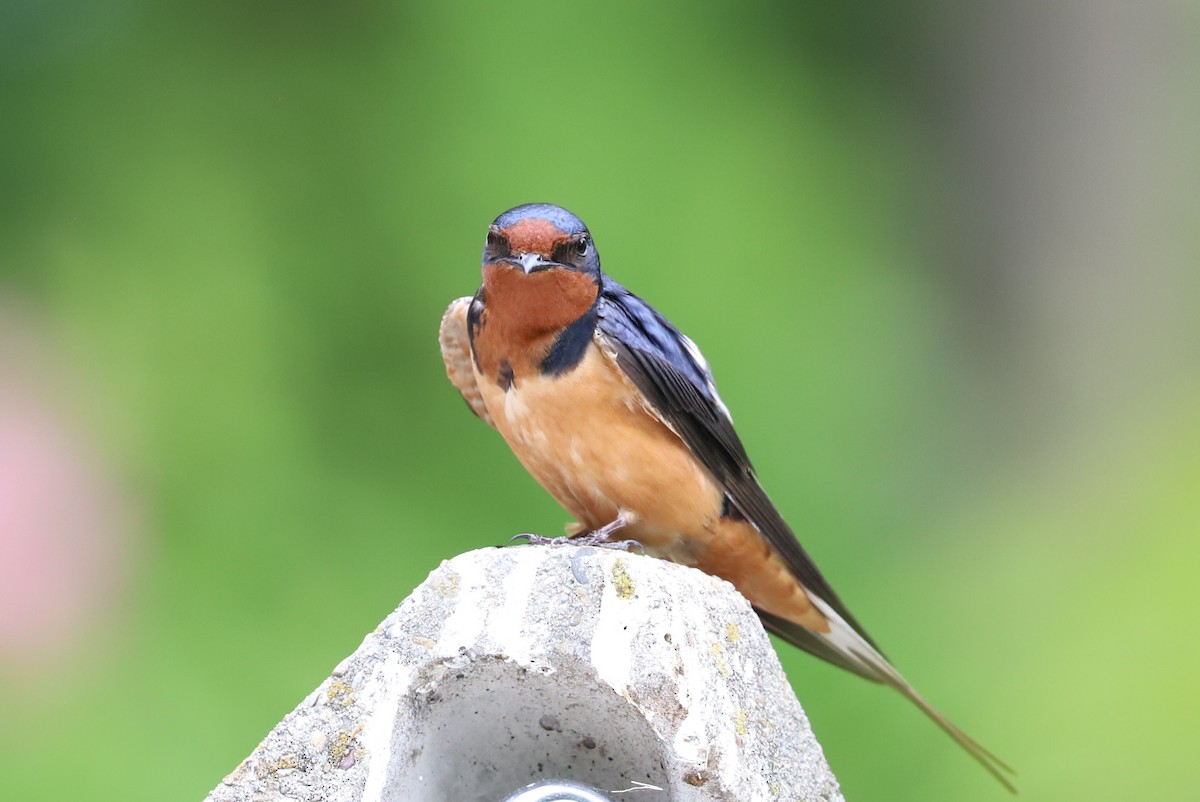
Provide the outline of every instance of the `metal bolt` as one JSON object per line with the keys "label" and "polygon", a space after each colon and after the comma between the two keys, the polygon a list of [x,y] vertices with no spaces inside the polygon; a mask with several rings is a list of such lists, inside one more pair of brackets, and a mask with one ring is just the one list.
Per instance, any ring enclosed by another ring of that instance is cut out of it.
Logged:
{"label": "metal bolt", "polygon": [[562,781],[542,781],[527,786],[506,798],[503,802],[612,802],[607,798],[592,788],[572,782]]}

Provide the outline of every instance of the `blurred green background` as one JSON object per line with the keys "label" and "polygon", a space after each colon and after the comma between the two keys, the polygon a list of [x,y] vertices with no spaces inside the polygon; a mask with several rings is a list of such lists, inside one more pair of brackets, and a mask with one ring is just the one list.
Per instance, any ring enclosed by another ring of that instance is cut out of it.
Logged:
{"label": "blurred green background", "polygon": [[[1200,550],[1200,142],[1195,91],[1200,15],[1191,3],[865,3],[509,4],[9,2],[0,14],[0,797],[15,800],[200,799],[442,559],[528,531],[558,534],[566,517],[445,381],[435,338],[448,301],[474,291],[484,227],[504,208],[537,199],[564,204],[590,223],[607,271],[661,309],[704,347],[765,485],[846,600],[909,678],[949,716],[1016,767],[1026,800],[1178,798],[1192,788],[1199,701],[1194,609]],[[902,698],[781,646],[780,654],[848,799],[1002,799],[1004,792]]]}

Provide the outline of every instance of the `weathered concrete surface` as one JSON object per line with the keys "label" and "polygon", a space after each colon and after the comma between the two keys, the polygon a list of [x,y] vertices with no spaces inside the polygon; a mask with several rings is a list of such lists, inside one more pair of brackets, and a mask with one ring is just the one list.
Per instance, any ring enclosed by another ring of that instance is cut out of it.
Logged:
{"label": "weathered concrete surface", "polygon": [[642,788],[613,798],[645,802],[707,800],[840,800],[840,792],[766,636],[747,602],[728,584],[700,572],[647,557],[572,545],[477,550],[443,563],[207,797],[213,802],[270,802],[274,800],[491,802],[539,779],[571,779],[609,793]]}

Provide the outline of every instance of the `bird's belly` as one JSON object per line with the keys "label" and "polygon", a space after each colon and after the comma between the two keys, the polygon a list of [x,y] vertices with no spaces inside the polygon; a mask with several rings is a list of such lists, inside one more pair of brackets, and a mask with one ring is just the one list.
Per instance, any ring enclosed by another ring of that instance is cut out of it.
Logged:
{"label": "bird's belly", "polygon": [[525,468],[585,527],[592,530],[615,519],[623,511],[635,521],[621,535],[638,539],[650,549],[683,562],[691,562],[686,552],[719,519],[723,495],[711,475],[698,463],[678,436],[645,409],[636,391],[610,358],[593,345],[578,366],[561,376],[532,375],[516,377],[507,390],[483,375],[477,377],[487,409],[499,430]]}
{"label": "bird's belly", "polygon": [[795,578],[754,527],[741,519],[722,518],[723,492],[678,436],[645,408],[638,393],[610,359],[593,345],[579,365],[567,374],[555,377],[538,374],[516,377],[507,389],[477,372],[476,376],[489,416],[524,466],[586,529],[594,529],[614,520],[621,511],[634,520],[617,537],[636,539],[654,554],[730,580],[756,606],[818,631],[826,625]]}

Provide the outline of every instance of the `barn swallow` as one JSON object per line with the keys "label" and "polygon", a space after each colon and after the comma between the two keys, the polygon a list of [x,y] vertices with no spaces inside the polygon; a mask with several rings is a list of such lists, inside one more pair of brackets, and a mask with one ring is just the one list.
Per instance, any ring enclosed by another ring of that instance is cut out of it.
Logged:
{"label": "barn swallow", "polygon": [[862,677],[894,688],[914,703],[1010,790],[1010,768],[932,707],[890,663],[822,575],[763,490],[699,349],[658,311],[605,274],[589,229],[573,213],[552,204],[527,204],[502,213],[489,227],[482,255],[482,285],[474,296],[454,300],[440,324],[440,344],[448,375],[475,414],[500,432],[524,467],[577,520],[567,531],[595,542],[622,531],[653,555],[694,567],[729,581],[750,601],[767,629],[799,648]]}

